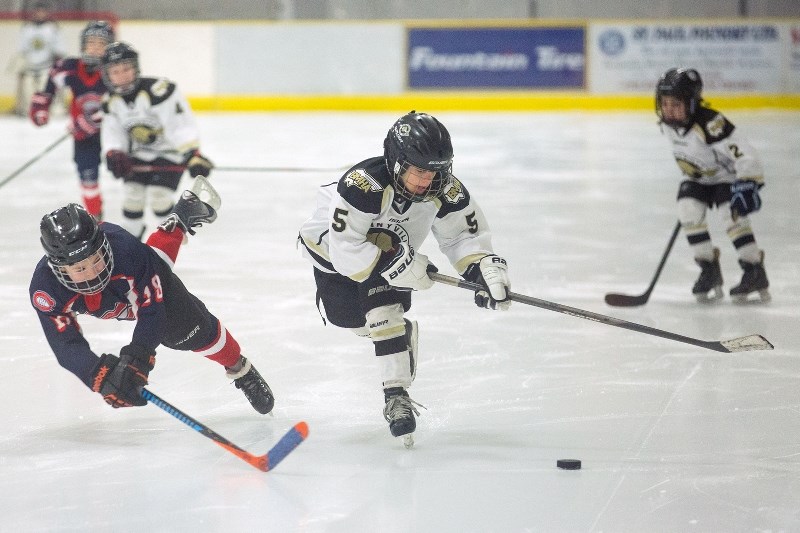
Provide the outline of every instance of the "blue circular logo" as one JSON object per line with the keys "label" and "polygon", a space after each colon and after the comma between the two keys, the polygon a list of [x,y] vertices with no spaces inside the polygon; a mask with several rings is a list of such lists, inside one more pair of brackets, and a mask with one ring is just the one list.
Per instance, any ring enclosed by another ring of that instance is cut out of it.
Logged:
{"label": "blue circular logo", "polygon": [[600,34],[598,41],[601,51],[610,56],[614,56],[620,54],[625,48],[625,39],[623,34],[619,31],[615,29],[609,29]]}

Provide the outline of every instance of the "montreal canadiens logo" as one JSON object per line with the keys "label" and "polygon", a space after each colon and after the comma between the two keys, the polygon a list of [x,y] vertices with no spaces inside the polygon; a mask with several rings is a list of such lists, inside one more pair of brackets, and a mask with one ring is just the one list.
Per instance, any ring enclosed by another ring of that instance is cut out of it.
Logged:
{"label": "montreal canadiens logo", "polygon": [[34,292],[32,299],[33,305],[38,309],[44,312],[49,312],[53,310],[55,306],[55,301],[50,295],[43,291],[39,291]]}

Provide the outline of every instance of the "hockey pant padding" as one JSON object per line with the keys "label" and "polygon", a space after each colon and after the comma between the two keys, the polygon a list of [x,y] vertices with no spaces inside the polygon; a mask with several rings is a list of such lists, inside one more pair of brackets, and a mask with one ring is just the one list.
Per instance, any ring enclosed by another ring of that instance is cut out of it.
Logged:
{"label": "hockey pant padding", "polygon": [[412,382],[411,361],[406,342],[403,304],[393,304],[374,308],[366,314],[367,324],[381,368],[382,383],[384,388],[397,387],[409,388]]}

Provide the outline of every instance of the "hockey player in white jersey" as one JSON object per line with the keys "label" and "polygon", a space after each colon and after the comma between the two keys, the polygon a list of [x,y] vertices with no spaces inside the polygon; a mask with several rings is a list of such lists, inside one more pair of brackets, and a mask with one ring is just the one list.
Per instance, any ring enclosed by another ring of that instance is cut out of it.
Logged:
{"label": "hockey player in white jersey", "polygon": [[411,305],[411,291],[429,289],[434,283],[427,274],[436,269],[418,249],[431,232],[436,239],[440,249],[463,277],[482,286],[475,296],[477,306],[505,310],[511,303],[507,296],[510,289],[506,261],[493,252],[489,228],[483,213],[464,186],[452,173],[453,148],[448,130],[433,116],[412,111],[395,121],[384,142],[384,155],[367,159],[350,168],[339,181],[319,188],[316,210],[301,228],[299,238],[305,256],[311,259],[317,288],[317,303],[322,302],[327,319],[333,324],[372,340],[381,371],[381,381],[385,401],[384,414],[393,436],[404,436],[406,447],[414,443],[411,436],[416,427],[417,403],[410,399],[407,391],[415,377],[419,354],[417,344],[418,324],[403,317]]}
{"label": "hockey player in white jersey", "polygon": [[107,47],[102,61],[103,78],[110,92],[104,97],[102,108],[104,115],[101,139],[108,168],[115,177],[124,179],[123,218],[121,226],[140,239],[145,230],[144,213],[147,200],[156,216],[163,217],[169,214],[174,204],[174,198],[184,169],[188,169],[191,176],[208,176],[213,165],[199,150],[199,132],[191,108],[175,83],[163,78],[140,77],[138,54],[128,43],[114,42]]}
{"label": "hockey player in white jersey", "polygon": [[740,283],[730,289],[730,296],[736,302],[745,302],[749,293],[758,292],[762,301],[769,301],[768,281],[764,267],[764,253],[757,245],[748,215],[761,207],[759,191],[764,185],[763,168],[757,152],[724,115],[706,106],[702,98],[702,81],[698,71],[690,68],[673,68],[666,71],[657,82],[655,103],[662,130],[670,141],[675,159],[684,176],[677,195],[678,216],[701,272],[692,290],[698,301],[704,302],[721,299],[723,280],[719,261],[720,251],[712,243],[706,220],[707,209],[715,207],[738,256],[738,261],[743,271]]}

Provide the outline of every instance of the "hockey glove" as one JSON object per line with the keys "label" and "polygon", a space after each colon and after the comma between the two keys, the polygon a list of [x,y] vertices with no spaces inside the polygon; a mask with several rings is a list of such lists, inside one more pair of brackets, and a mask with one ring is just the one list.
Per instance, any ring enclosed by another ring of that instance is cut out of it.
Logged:
{"label": "hockey glove", "polygon": [[391,285],[403,290],[423,290],[431,288],[434,284],[433,280],[428,276],[428,272],[437,272],[437,268],[431,264],[426,256],[416,252],[409,245],[399,244],[389,252],[388,261],[380,270],[381,276]]}
{"label": "hockey glove", "polygon": [[133,165],[131,158],[125,153],[119,150],[110,150],[106,155],[107,169],[113,174],[115,178],[123,178],[127,176],[131,173]]}
{"label": "hockey glove", "polygon": [[507,298],[510,290],[510,282],[508,277],[506,260],[494,254],[486,256],[479,261],[470,265],[463,274],[465,280],[481,285],[482,288],[475,292],[475,301],[476,305],[483,308],[492,309],[508,310],[512,302]]}
{"label": "hockey glove", "polygon": [[761,206],[761,200],[759,194],[759,189],[765,184],[756,182],[752,180],[740,180],[731,184],[731,196],[730,207],[734,215],[744,216],[752,212],[758,211]]}
{"label": "hockey glove", "polygon": [[194,150],[187,153],[185,159],[187,168],[191,177],[195,177],[199,176],[208,177],[213,166],[213,163],[201,154],[199,150]]}
{"label": "hockey glove", "polygon": [[[103,354],[100,359],[92,374],[92,390],[101,394],[106,402],[114,408],[146,405],[147,401],[141,396],[141,389],[146,385],[149,372],[153,368],[154,356],[138,359],[128,354],[118,357],[112,354]],[[128,347],[121,349],[121,353],[125,353]]]}
{"label": "hockey glove", "polygon": [[43,126],[47,124],[49,120],[49,110],[52,99],[52,96],[47,93],[38,92],[33,95],[31,102],[31,105],[29,113],[30,118],[36,126]]}

